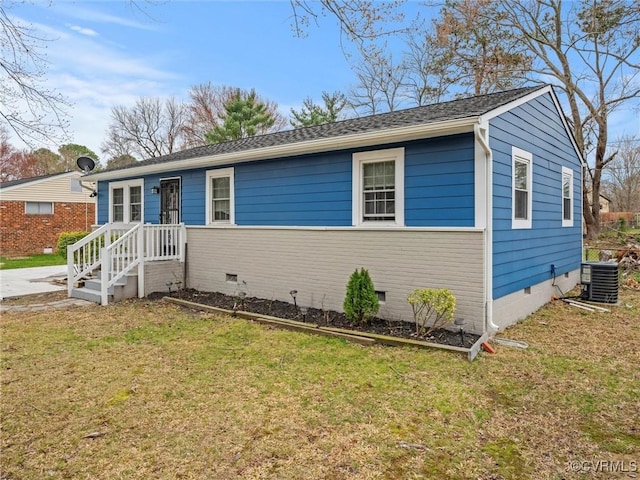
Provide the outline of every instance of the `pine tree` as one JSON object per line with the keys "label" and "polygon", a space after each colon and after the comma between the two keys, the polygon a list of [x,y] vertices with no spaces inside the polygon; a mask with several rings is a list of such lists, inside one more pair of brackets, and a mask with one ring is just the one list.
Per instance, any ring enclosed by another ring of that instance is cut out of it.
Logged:
{"label": "pine tree", "polygon": [[241,90],[237,89],[232,95],[230,99],[224,106],[225,112],[222,116],[222,124],[216,126],[205,135],[208,144],[221,143],[257,135],[265,132],[274,125],[275,119],[268,109],[267,105],[258,99],[255,90],[251,90],[248,94],[243,95]]}
{"label": "pine tree", "polygon": [[297,128],[334,122],[340,119],[342,111],[347,104],[344,94],[337,92],[330,94],[327,92],[323,92],[322,97],[325,107],[315,104],[311,98],[306,98],[303,102],[302,108],[298,111],[291,108],[292,118],[289,123],[295,128]]}

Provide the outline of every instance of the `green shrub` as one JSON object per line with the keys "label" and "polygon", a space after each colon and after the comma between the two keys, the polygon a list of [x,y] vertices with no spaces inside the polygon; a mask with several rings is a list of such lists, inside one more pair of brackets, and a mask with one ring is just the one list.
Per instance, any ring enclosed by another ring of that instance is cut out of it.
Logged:
{"label": "green shrub", "polygon": [[424,333],[426,335],[437,329],[445,326],[453,321],[453,315],[455,310],[456,300],[451,291],[446,289],[416,289],[408,295],[407,300],[412,309],[416,326],[416,334]]}
{"label": "green shrub", "polygon": [[371,278],[367,270],[362,268],[359,272],[357,268],[350,277],[346,289],[346,295],[343,305],[343,309],[346,317],[353,323],[363,324],[367,322],[376,315],[379,309],[379,301]]}
{"label": "green shrub", "polygon": [[67,247],[74,244],[83,238],[87,236],[91,232],[77,231],[75,232],[63,232],[59,235],[57,243],[57,253],[61,256],[66,259],[67,257]]}

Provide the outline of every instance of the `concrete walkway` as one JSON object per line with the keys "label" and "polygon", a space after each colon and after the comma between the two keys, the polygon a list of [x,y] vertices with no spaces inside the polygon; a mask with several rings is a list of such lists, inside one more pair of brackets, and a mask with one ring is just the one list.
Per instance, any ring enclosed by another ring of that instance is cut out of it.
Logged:
{"label": "concrete walkway", "polygon": [[0,313],[16,311],[41,311],[52,309],[94,305],[94,303],[75,298],[64,298],[44,303],[38,302],[37,295],[66,290],[66,265],[58,266],[38,267],[18,269],[0,270],[0,300],[33,296],[34,303],[29,302],[17,304],[6,304],[0,303]]}
{"label": "concrete walkway", "polygon": [[0,302],[0,313],[11,312],[43,311],[51,309],[67,308],[72,307],[95,306],[96,304],[92,302],[75,298],[65,298],[65,299],[44,303],[32,303],[20,305],[4,305]]}
{"label": "concrete walkway", "polygon": [[65,290],[67,285],[64,283],[54,283],[56,279],[63,282],[66,278],[66,265],[0,270],[0,300],[6,298],[19,297],[27,295]]}

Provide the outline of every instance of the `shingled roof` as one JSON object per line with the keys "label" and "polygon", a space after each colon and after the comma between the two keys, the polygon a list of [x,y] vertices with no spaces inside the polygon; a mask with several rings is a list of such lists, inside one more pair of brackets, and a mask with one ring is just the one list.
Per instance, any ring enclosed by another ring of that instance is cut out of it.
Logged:
{"label": "shingled roof", "polygon": [[396,128],[430,124],[446,121],[480,116],[545,87],[537,86],[517,89],[455,100],[363,117],[353,118],[336,122],[255,136],[228,142],[197,147],[158,157],[151,158],[122,167],[102,171],[107,172],[196,158],[220,155],[262,148],[271,147],[369,132],[387,130]]}

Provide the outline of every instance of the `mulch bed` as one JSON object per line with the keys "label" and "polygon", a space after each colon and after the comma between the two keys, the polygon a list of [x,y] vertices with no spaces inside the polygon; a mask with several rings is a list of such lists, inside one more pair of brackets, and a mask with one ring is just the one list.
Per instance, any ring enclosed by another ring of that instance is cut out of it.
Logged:
{"label": "mulch bed", "polygon": [[236,297],[215,292],[204,292],[192,289],[183,289],[168,295],[164,293],[151,294],[150,298],[160,298],[168,296],[197,303],[229,310],[239,310],[269,316],[315,324],[319,326],[340,328],[391,336],[465,348],[471,348],[480,337],[471,333],[439,329],[426,336],[416,334],[414,322],[390,321],[378,318],[374,318],[364,325],[354,325],[342,313],[312,308],[305,309],[288,302],[250,297],[245,297],[238,306]]}

